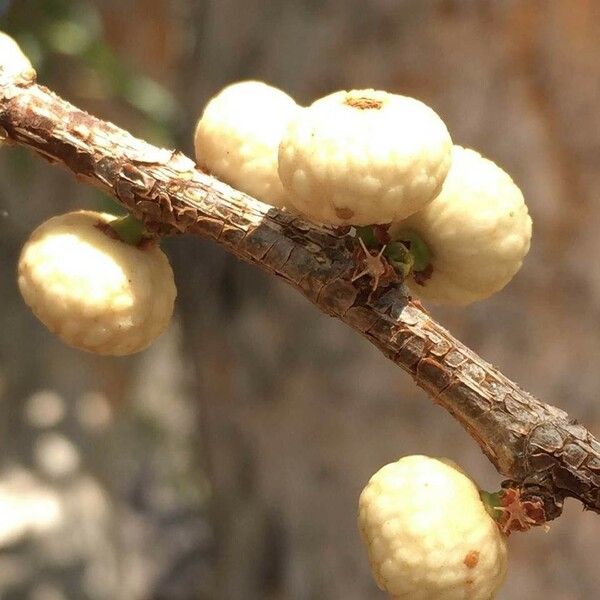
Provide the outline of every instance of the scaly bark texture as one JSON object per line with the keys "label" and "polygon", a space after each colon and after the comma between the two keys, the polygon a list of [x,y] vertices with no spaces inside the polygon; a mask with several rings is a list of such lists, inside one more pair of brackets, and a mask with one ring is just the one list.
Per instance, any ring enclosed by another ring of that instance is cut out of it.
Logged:
{"label": "scaly bark texture", "polygon": [[600,442],[563,411],[543,403],[527,393],[451,335],[417,304],[409,299],[401,285],[370,294],[369,281],[351,281],[356,266],[353,257],[356,241],[344,232],[324,228],[267,206],[197,170],[193,162],[178,151],[157,148],[108,123],[81,111],[38,84],[27,73],[11,81],[0,73],[0,138],[30,148],[48,160],[65,166],[79,179],[95,185],[109,193],[159,235],[196,234],[216,241],[242,260],[256,264],[295,287],[322,310],[353,327],[414,378],[415,382],[451,413],[474,438],[499,472],[520,488],[526,498],[543,501],[548,521],[560,514],[564,496],[577,498],[589,509],[600,513]]}

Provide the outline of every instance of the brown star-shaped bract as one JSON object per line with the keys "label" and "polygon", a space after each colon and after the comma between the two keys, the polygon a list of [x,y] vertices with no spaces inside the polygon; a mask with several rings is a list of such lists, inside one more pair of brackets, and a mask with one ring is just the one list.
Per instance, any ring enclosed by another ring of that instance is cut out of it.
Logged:
{"label": "brown star-shaped bract", "polygon": [[514,531],[527,531],[533,527],[546,524],[546,517],[543,505],[540,500],[524,500],[518,488],[508,488],[502,492],[501,501],[501,506],[495,507],[501,514],[498,525],[503,533],[507,535]]}
{"label": "brown star-shaped bract", "polygon": [[383,255],[385,249],[385,245],[378,251],[376,250],[370,251],[366,246],[361,237],[358,238],[360,246],[355,249],[354,258],[355,263],[359,264],[352,277],[351,281],[354,282],[367,275],[373,280],[371,294],[381,287],[387,287],[391,284],[400,281],[398,274]]}

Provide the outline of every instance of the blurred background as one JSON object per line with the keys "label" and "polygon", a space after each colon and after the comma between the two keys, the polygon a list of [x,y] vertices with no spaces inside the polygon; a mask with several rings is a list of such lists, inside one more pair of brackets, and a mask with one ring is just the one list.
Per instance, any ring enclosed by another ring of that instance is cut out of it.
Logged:
{"label": "blurred background", "polygon": [[[64,347],[37,322],[19,297],[14,274],[19,250],[31,230],[48,216],[77,208],[116,209],[111,200],[19,148],[0,148],[0,593],[1,599],[175,599],[360,600],[384,598],[372,582],[355,524],[358,494],[370,476],[382,465],[410,452],[447,456],[461,463],[488,489],[501,481],[472,440],[405,375],[350,329],[325,316],[294,291],[200,239],[170,239],[164,244],[174,265],[179,292],[175,323],[150,350],[126,360],[95,357]],[[536,395],[563,408],[599,434],[600,274],[598,223],[600,216],[600,4],[595,0],[85,0],[0,0],[0,28],[14,35],[38,69],[39,79],[75,104],[156,143],[192,152],[192,129],[207,99],[228,83],[245,78],[260,78],[283,88],[303,104],[337,89],[373,87],[418,97],[432,106],[446,121],[456,143],[477,148],[509,171],[524,191],[534,220],[534,242],[523,270],[501,294],[466,309],[430,309],[452,332]],[[499,599],[589,600],[600,596],[600,518],[569,501],[564,515],[549,528],[511,537],[510,572]]]}

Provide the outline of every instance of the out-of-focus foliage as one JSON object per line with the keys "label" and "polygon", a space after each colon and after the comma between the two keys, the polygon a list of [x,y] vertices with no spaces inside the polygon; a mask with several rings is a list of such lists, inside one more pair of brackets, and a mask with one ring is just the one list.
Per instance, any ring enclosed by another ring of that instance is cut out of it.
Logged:
{"label": "out-of-focus foliage", "polygon": [[32,61],[42,81],[52,81],[58,90],[68,86],[76,90],[79,97],[84,100],[121,102],[127,107],[135,109],[143,120],[141,134],[159,144],[172,145],[178,110],[177,100],[169,90],[158,82],[136,70],[105,41],[102,19],[96,3],[86,0],[18,0],[10,2],[5,1],[1,27],[12,33]]}
{"label": "out-of-focus foliage", "polygon": [[[141,136],[158,145],[173,146],[178,117],[180,112],[177,101],[172,92],[163,85],[132,66],[123,56],[119,56],[105,38],[103,22],[97,4],[89,0],[5,0],[0,6],[0,29],[8,31],[18,42],[37,70],[39,80],[52,85],[54,89],[70,98],[80,106],[101,114],[107,106],[126,115],[126,124]],[[6,157],[16,181],[26,186],[33,173],[31,163],[35,158],[22,149],[16,149]],[[120,214],[124,211],[116,202],[95,190],[87,191],[95,197],[94,206],[99,210]]]}

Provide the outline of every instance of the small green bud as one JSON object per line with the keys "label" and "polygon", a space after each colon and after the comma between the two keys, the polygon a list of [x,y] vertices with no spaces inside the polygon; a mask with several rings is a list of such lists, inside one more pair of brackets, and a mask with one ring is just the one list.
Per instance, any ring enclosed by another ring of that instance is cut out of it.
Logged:
{"label": "small green bud", "polygon": [[494,492],[488,492],[480,489],[480,497],[489,515],[497,522],[499,522],[503,514],[502,507],[502,491]]}
{"label": "small green bud", "polygon": [[144,227],[143,223],[139,221],[131,214],[127,214],[108,223],[108,226],[114,230],[120,240],[128,244],[135,246],[139,245],[144,236]]}
{"label": "small green bud", "polygon": [[408,229],[401,231],[395,235],[396,240],[404,243],[404,244],[410,251],[414,259],[413,270],[417,272],[425,270],[429,264],[431,259],[429,249],[419,234],[413,230]]}
{"label": "small green bud", "polygon": [[392,266],[401,274],[406,277],[414,267],[414,258],[411,251],[406,246],[403,242],[397,241],[389,243],[385,248],[384,255]]}

